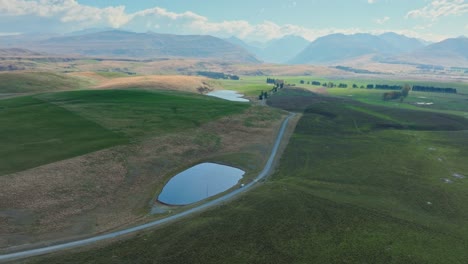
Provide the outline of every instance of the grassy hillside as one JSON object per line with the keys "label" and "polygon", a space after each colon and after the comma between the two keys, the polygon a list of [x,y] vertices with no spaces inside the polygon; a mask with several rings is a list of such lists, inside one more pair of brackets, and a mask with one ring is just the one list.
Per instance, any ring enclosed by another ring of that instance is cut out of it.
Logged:
{"label": "grassy hillside", "polygon": [[[339,80],[320,77],[308,76],[274,76],[273,78],[285,80],[286,83],[309,90],[327,94],[334,96],[344,97],[360,101],[369,104],[408,109],[443,112],[468,117],[468,84],[461,82],[439,82],[408,80],[393,80],[349,79],[345,79]],[[387,90],[352,88],[353,84],[365,87],[369,84],[405,85],[403,84],[429,86],[457,89],[458,93],[456,94],[433,93],[427,92],[417,92],[411,91],[409,95],[402,104],[399,100],[393,101],[382,101],[383,93],[388,92]],[[254,96],[258,96],[262,90],[267,91],[271,89],[272,85],[267,85],[265,76],[257,76],[253,77],[242,77],[240,81],[220,81],[224,86],[248,95]],[[333,82],[336,86],[341,83],[348,85],[348,88],[325,88],[321,86],[316,86],[306,83],[316,81],[323,83]],[[434,103],[430,105],[418,105],[418,103]],[[301,80],[305,82],[301,85]]]}
{"label": "grassy hillside", "polygon": [[[321,97],[295,91],[282,97],[276,97],[275,106],[296,105],[296,110],[305,109],[276,172],[267,182],[233,202],[202,214],[128,240],[91,250],[58,254],[37,259],[30,263],[213,263],[467,263],[468,257],[466,249],[468,233],[468,176],[468,165],[465,161],[468,151],[468,121],[463,118],[442,114],[430,115],[422,112],[366,105],[355,101]],[[291,104],[291,100],[299,100],[303,103]]]}
{"label": "grassy hillside", "polygon": [[159,135],[195,127],[222,116],[240,112],[248,108],[249,104],[241,103],[230,103],[224,100],[214,98],[201,95],[168,91],[119,90],[89,90],[85,91],[74,91],[63,93],[52,93],[38,96],[44,100],[59,105],[77,114],[95,122],[108,129],[117,132],[121,132],[131,137],[136,137],[146,135]]}
{"label": "grassy hillside", "polygon": [[82,79],[75,78],[67,75],[48,72],[6,72],[4,73],[0,73],[0,93],[29,93],[34,92],[55,91],[79,89],[84,87],[89,84]]}
{"label": "grassy hillside", "polygon": [[0,121],[2,125],[0,129],[0,157],[0,175],[18,171],[59,160],[80,155],[100,149],[127,142],[127,138],[121,134],[114,133],[78,115],[58,106],[43,101],[33,97],[21,97],[0,101]]}
{"label": "grassy hillside", "polygon": [[88,91],[75,91],[45,94],[34,96],[0,100],[0,121],[2,125],[0,129],[0,155],[5,158],[0,159],[0,175],[1,175],[76,156],[115,145],[125,143],[130,139],[145,135],[160,135],[198,126],[208,121],[230,114],[242,111],[250,106],[248,104],[234,103],[227,103],[221,100],[208,97],[172,92],[151,92],[135,90],[129,91],[124,90]]}

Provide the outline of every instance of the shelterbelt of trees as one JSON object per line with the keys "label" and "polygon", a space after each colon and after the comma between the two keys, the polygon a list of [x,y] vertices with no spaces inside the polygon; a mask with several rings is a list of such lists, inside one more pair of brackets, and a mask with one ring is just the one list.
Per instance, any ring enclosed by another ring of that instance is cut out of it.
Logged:
{"label": "shelterbelt of trees", "polygon": [[221,73],[223,72],[217,72],[203,71],[199,71],[198,70],[197,75],[203,76],[214,79],[222,79],[239,80],[240,78],[240,77],[236,75]]}
{"label": "shelterbelt of trees", "polygon": [[[457,94],[457,89],[453,88],[434,87],[430,86],[414,85],[411,90],[414,91],[424,92],[445,93]],[[401,85],[374,84],[370,84],[358,86],[358,85],[353,83],[352,88],[370,89],[391,90],[398,91],[403,89],[405,87]],[[336,84],[332,82],[324,82],[322,83],[318,81],[307,81],[307,83],[316,86],[321,86],[329,88],[336,88],[334,87],[343,88],[348,88],[348,85],[343,83]],[[306,81],[302,80],[301,79],[300,83],[305,85]]]}

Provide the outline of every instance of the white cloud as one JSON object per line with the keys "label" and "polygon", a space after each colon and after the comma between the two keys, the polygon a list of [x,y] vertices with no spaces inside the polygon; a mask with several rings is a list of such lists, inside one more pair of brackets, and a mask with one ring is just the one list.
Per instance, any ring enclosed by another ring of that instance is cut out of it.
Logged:
{"label": "white cloud", "polygon": [[380,19],[376,19],[375,22],[382,25],[389,21],[390,19],[390,17],[386,16],[385,17]]}
{"label": "white cloud", "polygon": [[434,24],[430,23],[431,24],[418,25],[414,26],[413,29],[418,30],[426,30],[432,28]]}
{"label": "white cloud", "polygon": [[19,32],[0,32],[0,36],[14,36],[21,35],[21,33]]}
{"label": "white cloud", "polygon": [[436,19],[440,17],[454,15],[460,15],[468,13],[468,4],[463,0],[433,0],[431,3],[420,9],[412,10],[407,13],[406,18],[420,18],[418,17]]}
{"label": "white cloud", "polygon": [[371,4],[375,3],[377,1],[375,0],[368,0],[368,3]]}
{"label": "white cloud", "polygon": [[[228,37],[234,35],[243,39],[264,41],[289,35],[296,35],[301,36],[311,41],[322,36],[335,33],[351,34],[360,33],[367,33],[378,34],[384,32],[375,30],[363,30],[359,28],[347,28],[343,29],[331,28],[314,29],[291,24],[280,25],[271,21],[266,21],[256,24],[243,20],[235,20],[214,22],[203,16],[189,11],[181,13],[172,12],[160,7],[156,7],[132,13],[128,13],[123,6],[100,8],[82,5],[75,0],[0,0],[0,32],[14,31],[19,32],[36,32],[50,27],[50,30],[59,30],[66,32],[93,27],[110,27],[142,32],[154,30],[163,33],[194,34],[208,34],[223,37]],[[414,31],[393,30],[396,32],[415,37],[437,40],[443,37],[434,35],[421,35]],[[442,3],[458,3],[458,6],[466,6],[463,2],[457,1],[440,0],[433,2]],[[386,22],[391,18],[385,17],[375,21],[382,24]],[[450,12],[459,12],[459,7],[456,11],[452,8]],[[374,4],[375,0],[368,1]]]}
{"label": "white cloud", "polygon": [[125,7],[123,6],[100,8],[92,7],[79,4],[76,0],[37,0],[33,1],[19,0],[0,0],[0,16],[35,16],[44,18],[55,19],[63,23],[78,23],[83,27],[94,25],[98,24],[117,28],[127,23],[131,17],[125,13]]}

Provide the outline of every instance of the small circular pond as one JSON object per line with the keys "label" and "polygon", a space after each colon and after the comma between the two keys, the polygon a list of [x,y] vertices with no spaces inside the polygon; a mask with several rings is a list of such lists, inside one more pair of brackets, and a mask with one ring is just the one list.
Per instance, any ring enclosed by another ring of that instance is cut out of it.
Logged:
{"label": "small circular pond", "polygon": [[165,204],[172,205],[185,205],[197,202],[225,191],[237,184],[246,172],[233,167],[212,163],[203,163],[192,167],[178,174],[169,180],[158,197],[159,201]]}
{"label": "small circular pond", "polygon": [[220,91],[215,91],[208,93],[207,94],[207,95],[231,101],[242,102],[249,102],[249,100],[241,97],[245,96],[242,94],[237,93],[236,91],[228,90],[218,90]]}

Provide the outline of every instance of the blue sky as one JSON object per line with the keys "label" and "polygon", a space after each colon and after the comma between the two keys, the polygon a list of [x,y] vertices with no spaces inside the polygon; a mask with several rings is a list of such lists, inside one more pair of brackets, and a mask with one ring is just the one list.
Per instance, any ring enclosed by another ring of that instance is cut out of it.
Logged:
{"label": "blue sky", "polygon": [[414,37],[435,41],[468,34],[468,3],[464,0],[249,0],[147,0],[143,1],[125,0],[0,0],[0,34],[32,32],[46,32],[65,33],[90,28],[108,27],[141,32],[151,31],[164,33],[185,34],[207,34],[223,37],[235,36],[252,41],[265,41],[287,35],[300,35],[310,40],[332,33],[342,33],[349,34],[361,32],[376,34],[392,31]]}

